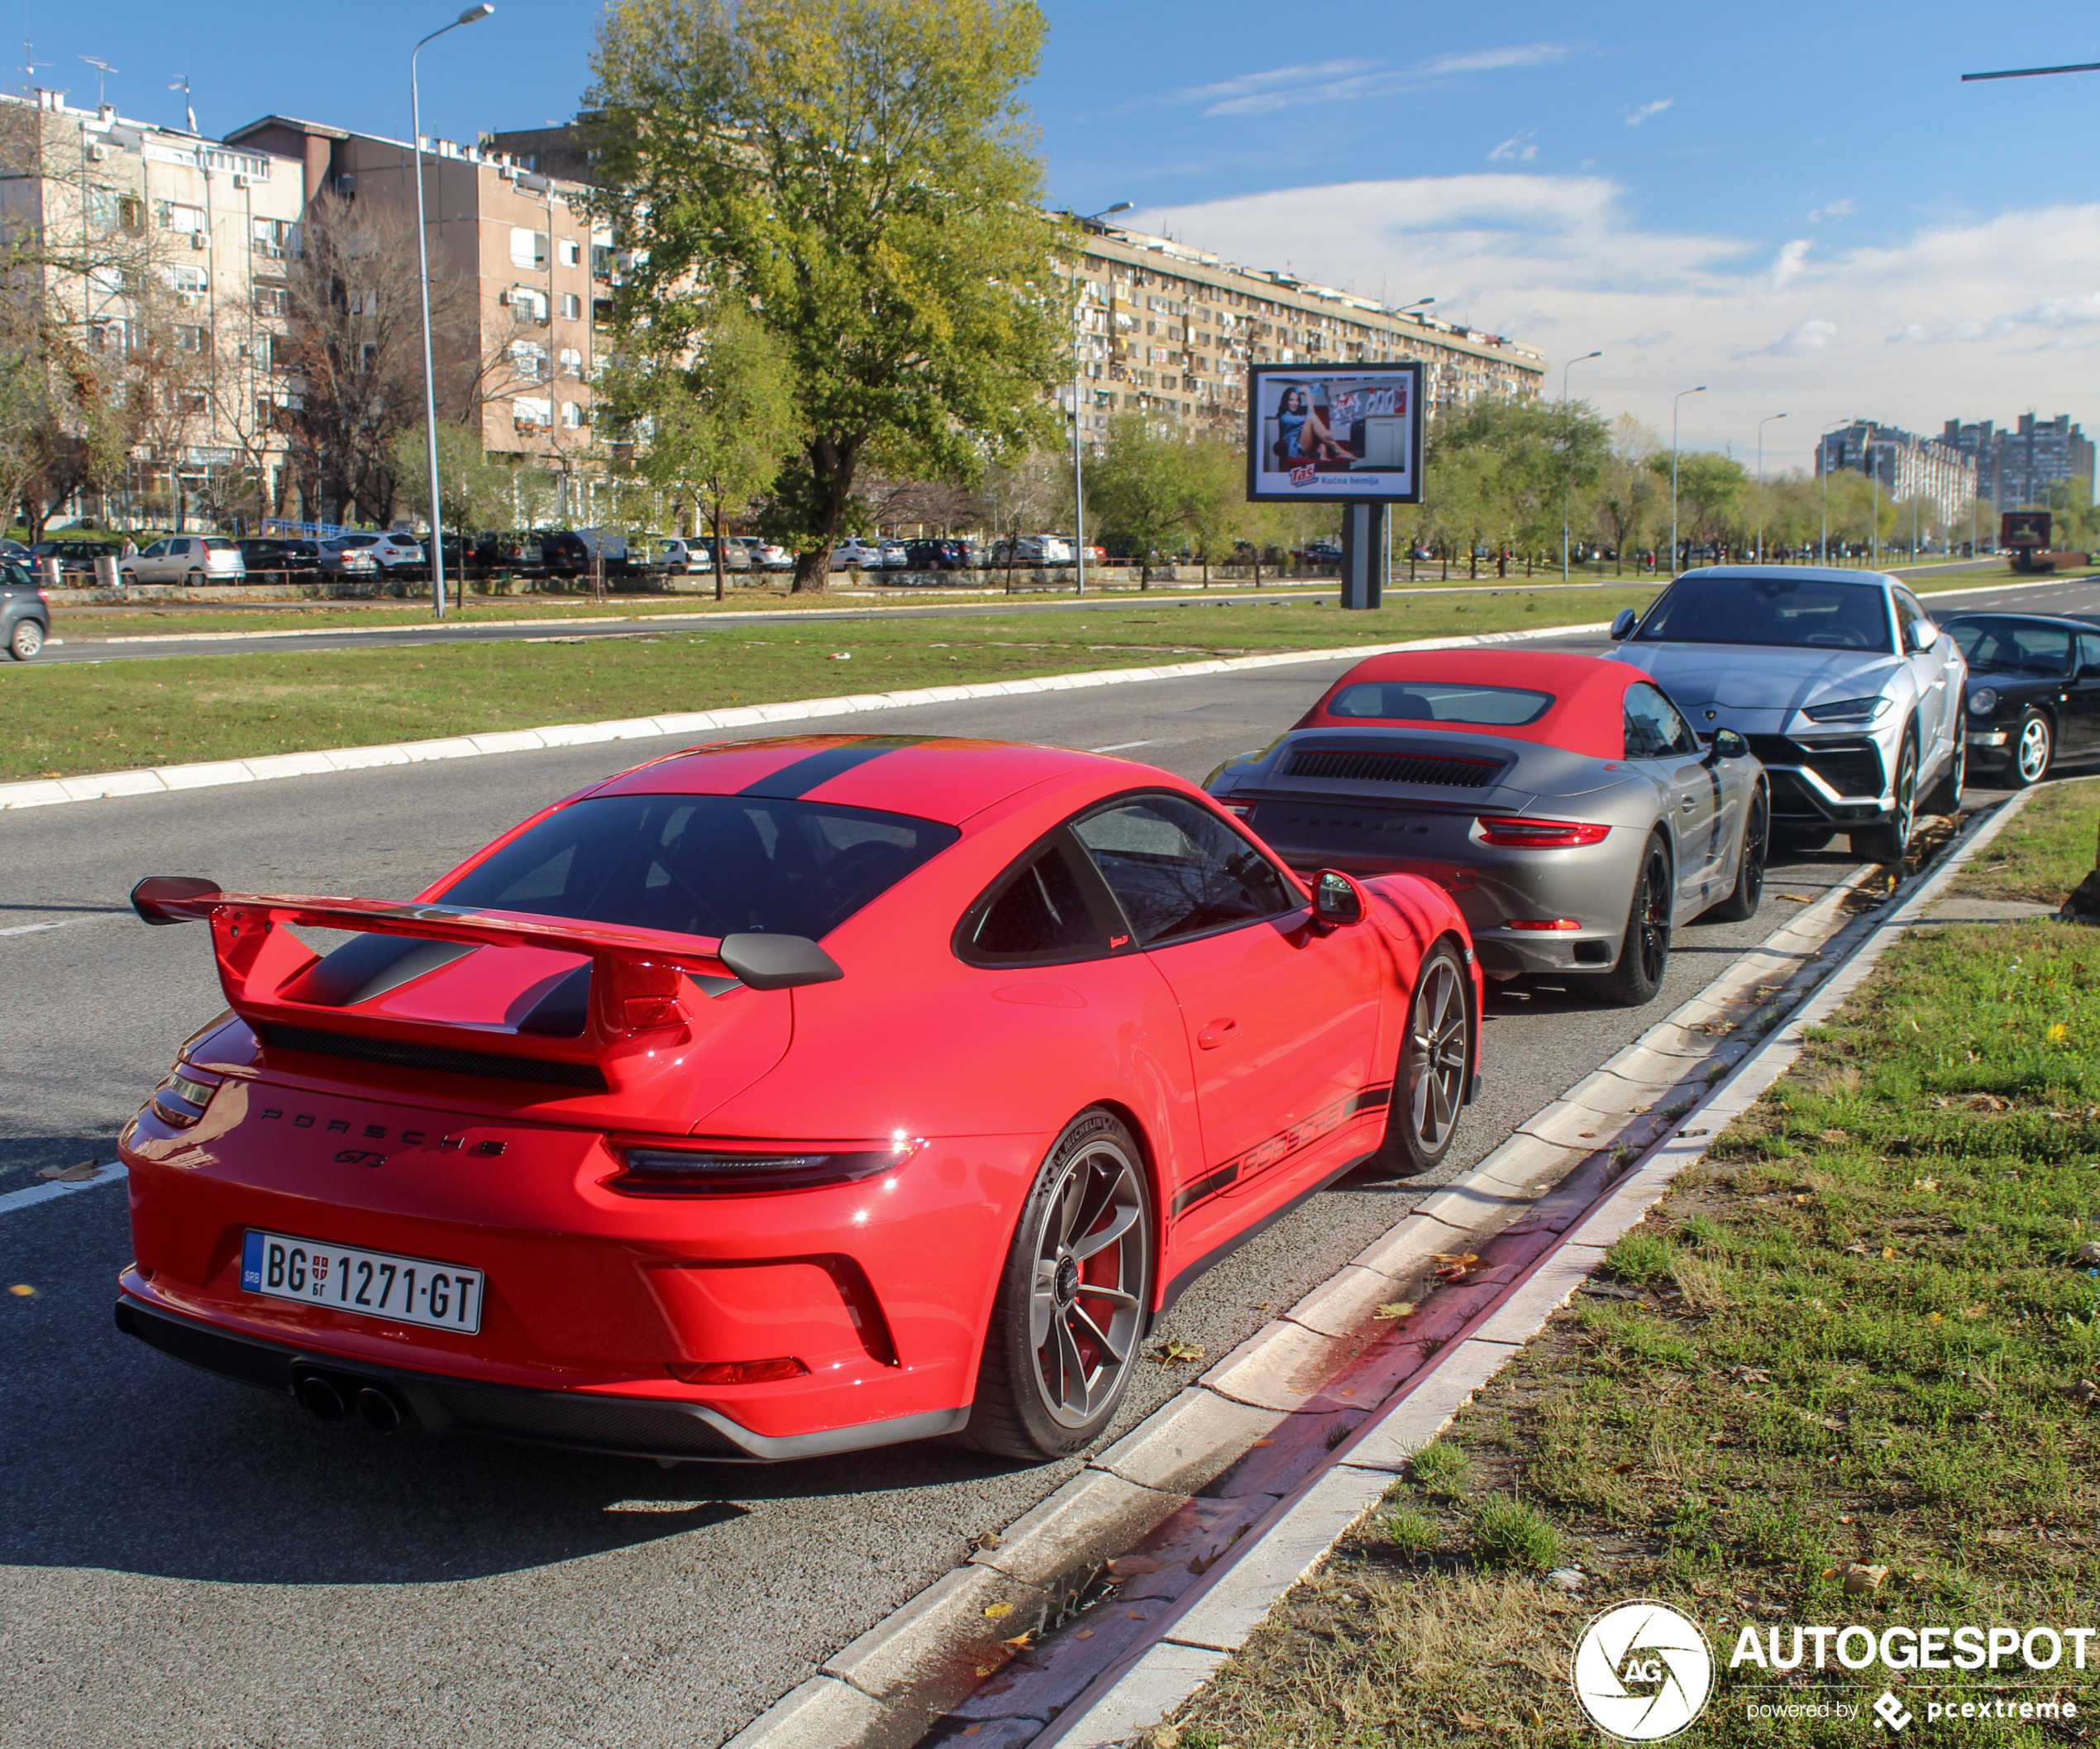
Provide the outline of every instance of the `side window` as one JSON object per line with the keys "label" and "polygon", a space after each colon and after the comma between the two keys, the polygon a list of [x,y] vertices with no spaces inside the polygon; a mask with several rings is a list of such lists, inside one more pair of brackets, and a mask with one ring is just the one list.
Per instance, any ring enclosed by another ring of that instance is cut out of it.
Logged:
{"label": "side window", "polygon": [[1699,751],[1697,740],[1673,706],[1658,690],[1644,683],[1630,686],[1625,696],[1625,757],[1638,759],[1661,758],[1695,754]]}
{"label": "side window", "polygon": [[1921,605],[1906,590],[1896,590],[1892,593],[1899,629],[1899,649],[1905,653],[1911,652],[1910,628],[1926,617]]}
{"label": "side window", "polygon": [[2083,633],[2079,635],[2077,671],[2080,677],[2100,677],[2100,633]]}
{"label": "side window", "polygon": [[967,962],[983,965],[1048,964],[1103,957],[1111,951],[1110,922],[1088,891],[1094,885],[1088,872],[1076,865],[1076,853],[1058,834],[1047,847],[1039,846],[991,887],[965,917],[957,936],[957,951]]}
{"label": "side window", "polygon": [[1157,794],[1114,804],[1076,821],[1071,828],[1119,903],[1141,945],[1146,947],[1289,912],[1305,902],[1266,858],[1216,816],[1182,797]]}
{"label": "side window", "polygon": [[165,556],[169,550],[169,543],[165,540],[153,542],[142,553],[140,557],[154,557]]}

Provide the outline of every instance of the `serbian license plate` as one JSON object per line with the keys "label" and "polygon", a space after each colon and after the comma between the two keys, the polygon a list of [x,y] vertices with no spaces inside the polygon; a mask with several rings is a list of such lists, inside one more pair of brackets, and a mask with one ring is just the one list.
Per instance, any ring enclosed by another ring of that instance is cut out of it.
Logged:
{"label": "serbian license plate", "polygon": [[484,1277],[478,1270],[250,1229],[245,1235],[241,1285],[246,1291],[378,1318],[467,1333],[479,1332]]}

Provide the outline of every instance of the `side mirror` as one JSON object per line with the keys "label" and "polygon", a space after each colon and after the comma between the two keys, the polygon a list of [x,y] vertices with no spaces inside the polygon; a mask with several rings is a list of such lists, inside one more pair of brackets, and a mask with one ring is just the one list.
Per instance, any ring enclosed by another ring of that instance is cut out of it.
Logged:
{"label": "side mirror", "polygon": [[1931,650],[1936,643],[1939,636],[1939,629],[1931,621],[1921,619],[1908,623],[1906,640],[1911,653],[1923,653]]}
{"label": "side mirror", "polygon": [[1610,628],[1610,637],[1614,642],[1623,641],[1631,634],[1638,623],[1638,616],[1633,609],[1628,608],[1620,610],[1615,617]]}
{"label": "side mirror", "polygon": [[844,971],[815,941],[803,936],[751,932],[732,934],[722,939],[717,954],[727,969],[752,989],[771,991],[843,979]]}
{"label": "side mirror", "polygon": [[1750,750],[1747,741],[1737,732],[1725,727],[1716,729],[1711,738],[1711,746],[1713,755],[1723,759],[1737,759],[1747,756]]}
{"label": "side mirror", "polygon": [[1322,870],[1314,879],[1314,911],[1316,922],[1329,929],[1361,922],[1367,913],[1365,896],[1360,885],[1349,876],[1331,870]]}

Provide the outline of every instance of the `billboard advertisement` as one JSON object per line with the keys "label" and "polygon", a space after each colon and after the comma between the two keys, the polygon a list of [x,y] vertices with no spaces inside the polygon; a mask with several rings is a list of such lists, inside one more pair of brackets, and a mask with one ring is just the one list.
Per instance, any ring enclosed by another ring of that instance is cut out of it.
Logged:
{"label": "billboard advertisement", "polygon": [[1332,368],[1315,365],[1258,365],[1249,366],[1248,499],[1258,502],[1420,502],[1423,365],[1410,361]]}

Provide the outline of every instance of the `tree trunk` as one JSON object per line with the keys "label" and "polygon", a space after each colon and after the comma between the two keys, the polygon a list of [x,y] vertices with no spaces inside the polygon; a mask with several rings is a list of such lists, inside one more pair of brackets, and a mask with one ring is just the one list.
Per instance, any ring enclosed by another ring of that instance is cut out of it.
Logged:
{"label": "tree trunk", "polygon": [[718,496],[711,519],[713,533],[712,552],[714,576],[714,598],[719,602],[725,599],[724,564],[722,542],[722,502]]}

